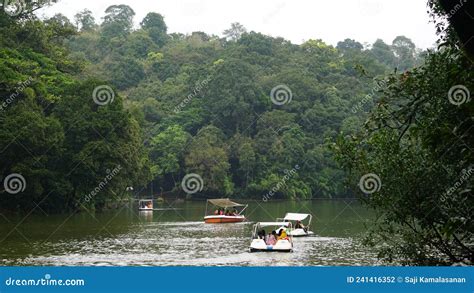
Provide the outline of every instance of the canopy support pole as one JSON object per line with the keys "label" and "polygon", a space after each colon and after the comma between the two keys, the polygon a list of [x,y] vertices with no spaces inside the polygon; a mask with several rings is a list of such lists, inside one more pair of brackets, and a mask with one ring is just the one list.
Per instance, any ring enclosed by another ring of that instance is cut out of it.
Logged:
{"label": "canopy support pole", "polygon": [[248,203],[239,213],[240,216],[241,214],[248,206]]}

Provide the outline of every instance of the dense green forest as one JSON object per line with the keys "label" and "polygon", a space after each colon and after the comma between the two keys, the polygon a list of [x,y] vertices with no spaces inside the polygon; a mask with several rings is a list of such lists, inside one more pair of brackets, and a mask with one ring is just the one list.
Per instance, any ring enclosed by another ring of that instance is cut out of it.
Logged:
{"label": "dense green forest", "polygon": [[[440,37],[437,49],[420,51],[408,37],[397,36],[390,45],[379,39],[372,44],[363,44],[351,39],[342,40],[334,47],[319,40],[309,40],[300,44],[250,31],[235,22],[220,36],[197,32],[188,35],[169,33],[163,15],[151,12],[134,28],[134,9],[125,5],[109,6],[99,23],[88,10],[78,12],[72,20],[62,15],[40,20],[33,12],[49,1],[27,1],[21,12],[0,11],[0,122],[0,176],[4,182],[17,175],[0,193],[0,208],[7,210],[28,211],[36,207],[49,211],[101,209],[109,202],[143,193],[186,195],[181,182],[186,175],[198,174],[201,186],[195,196],[227,196],[268,200],[282,198],[296,199],[350,197],[358,196],[381,215],[367,242],[375,246],[385,243],[380,249],[380,257],[418,264],[448,264],[473,261],[472,181],[473,111],[469,89],[474,89],[472,46],[465,41],[469,25],[445,3],[432,0],[428,4]],[[373,179],[365,186],[361,179],[370,175]]]}
{"label": "dense green forest", "polygon": [[[183,195],[181,180],[187,173],[195,173],[202,177],[202,194],[206,196],[227,196],[260,198],[280,182],[287,173],[296,168],[290,180],[279,186],[272,198],[352,197],[352,193],[345,187],[344,174],[336,165],[326,142],[339,134],[356,132],[366,117],[366,110],[374,106],[375,92],[384,80],[377,80],[389,72],[406,70],[421,62],[422,55],[410,39],[400,35],[389,45],[380,40],[365,46],[354,40],[346,39],[334,47],[319,40],[310,40],[300,45],[250,31],[236,22],[219,37],[196,31],[189,35],[167,33],[166,23],[159,13],[150,13],[141,21],[139,29],[133,27],[134,11],[127,5],[109,6],[101,23],[97,23],[88,9],[77,13],[73,21],[60,14],[41,21],[32,14],[23,14],[15,18],[2,13],[2,97],[8,97],[22,81],[31,81],[7,106],[1,115],[4,126],[2,133],[2,174],[21,173],[27,180],[27,192],[37,202],[51,192],[43,204],[52,203],[56,206],[71,206],[101,182],[107,171],[121,165],[120,177],[89,202],[96,207],[102,207],[106,198],[122,197],[127,186],[133,186],[137,192],[152,181],[155,193],[172,192]],[[100,87],[101,103],[91,98],[96,87]],[[29,205],[29,199],[17,196],[22,205]]]}
{"label": "dense green forest", "polygon": [[405,264],[444,265],[471,265],[474,261],[474,226],[473,215],[474,197],[472,193],[474,166],[473,104],[470,97],[474,84],[474,49],[469,40],[473,34],[473,24],[466,13],[474,10],[472,2],[463,7],[449,1],[428,1],[429,7],[439,35],[439,47],[425,55],[424,64],[401,74],[393,73],[385,77],[385,85],[379,89],[380,98],[368,117],[363,128],[353,135],[340,134],[332,146],[338,162],[347,172],[353,187],[358,185],[364,194],[359,198],[376,211],[379,216],[366,240],[367,244],[377,247],[381,258],[390,261],[396,259]]}

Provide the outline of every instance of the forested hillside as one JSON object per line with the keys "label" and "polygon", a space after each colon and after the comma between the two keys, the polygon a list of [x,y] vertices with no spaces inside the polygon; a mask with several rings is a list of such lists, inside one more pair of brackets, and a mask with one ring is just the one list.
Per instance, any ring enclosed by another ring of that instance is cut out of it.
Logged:
{"label": "forested hillside", "polygon": [[[334,47],[319,40],[309,40],[300,45],[247,30],[236,22],[221,37],[198,32],[187,35],[175,33],[169,34],[163,17],[157,13],[149,13],[137,27],[133,27],[134,11],[127,5],[110,5],[103,20],[96,21],[89,10],[79,12],[72,21],[59,14],[47,19],[39,19],[31,11],[39,7],[27,1],[31,7],[16,15],[0,12],[0,58],[2,109],[0,116],[2,122],[1,143],[1,173],[3,178],[13,173],[21,174],[27,183],[25,193],[10,195],[2,198],[2,208],[25,210],[38,205],[47,210],[89,207],[102,208],[106,202],[128,196],[127,187],[132,186],[136,193],[151,193],[151,183],[155,193],[171,193],[184,196],[180,181],[186,174],[195,173],[201,176],[203,183],[201,195],[261,198],[278,185],[271,198],[347,197],[352,195],[345,185],[345,174],[336,165],[326,143],[341,132],[347,134],[356,132],[366,119],[366,111],[375,105],[377,91],[385,82],[382,77],[389,72],[402,72],[422,62],[421,53],[407,37],[399,36],[389,45],[380,40],[369,46],[347,38]],[[111,172],[117,177],[104,188],[87,197]]]}
{"label": "forested hillside", "polygon": [[236,23],[224,32],[224,37],[209,35],[203,32],[195,32],[190,35],[168,34],[165,21],[160,14],[150,13],[141,21],[139,28],[133,28],[134,12],[129,6],[119,5],[109,7],[102,22],[96,23],[90,11],[85,10],[77,14],[72,24],[60,15],[52,18],[78,33],[65,41],[72,59],[84,67],[79,77],[86,79],[92,76],[108,81],[124,98],[125,106],[139,122],[150,161],[150,167],[155,191],[180,190],[181,180],[186,173],[197,173],[203,178],[203,193],[207,195],[228,195],[260,198],[294,168],[298,171],[275,193],[274,198],[344,197],[350,195],[344,184],[344,174],[336,166],[324,142],[340,133],[354,132],[365,120],[365,111],[374,104],[374,92],[380,86],[374,79],[394,70],[403,71],[419,62],[419,52],[408,38],[399,36],[389,45],[380,40],[365,47],[356,41],[348,39],[340,42],[335,48],[319,40],[310,40],[300,45],[251,31]]}
{"label": "forested hillside", "polygon": [[[0,174],[3,184],[0,194],[0,209],[27,213],[100,210],[125,198],[154,194],[177,196],[252,198],[260,200],[356,197],[378,214],[366,242],[376,247],[381,258],[406,264],[470,264],[474,261],[472,208],[473,164],[473,108],[470,95],[474,86],[473,65],[472,20],[466,12],[474,10],[473,3],[453,4],[448,1],[428,0],[428,9],[440,37],[436,48],[423,52],[404,36],[397,36],[390,45],[379,39],[372,44],[363,44],[351,39],[342,40],[334,47],[320,40],[309,40],[300,44],[250,31],[235,22],[219,36],[198,32],[186,35],[168,32],[164,16],[152,11],[135,26],[133,9],[125,4],[107,7],[104,19],[95,20],[90,10],[81,11],[71,20],[60,14],[47,19],[39,19],[33,12],[52,1],[24,1],[0,9]],[[191,175],[197,177],[198,193],[188,192],[181,181]]]}
{"label": "forested hillside", "polygon": [[472,19],[466,21],[471,25],[459,26],[455,31],[453,25],[469,18],[467,11],[474,11],[474,3],[457,6],[458,11],[453,14],[455,2],[430,0],[428,4],[439,35],[438,50],[430,51],[425,57],[423,65],[402,74],[387,75],[385,84],[380,90],[381,98],[370,114],[363,128],[356,135],[348,136],[341,133],[333,146],[340,166],[347,170],[353,186],[360,185],[360,200],[377,212],[379,216],[367,238],[367,243],[378,248],[380,258],[390,261],[396,259],[405,264],[441,265],[472,265],[474,258],[473,191],[474,157],[473,147],[474,111],[471,95],[474,84],[474,52],[471,44],[462,39],[472,29]]}

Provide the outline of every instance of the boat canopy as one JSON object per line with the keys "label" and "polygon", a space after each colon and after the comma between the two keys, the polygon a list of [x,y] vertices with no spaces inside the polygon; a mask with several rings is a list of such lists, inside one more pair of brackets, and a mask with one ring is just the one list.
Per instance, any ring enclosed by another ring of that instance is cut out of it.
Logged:
{"label": "boat canopy", "polygon": [[244,204],[242,204],[234,202],[227,198],[223,199],[208,199],[208,202],[212,203],[213,205],[218,206],[223,208],[234,207],[243,206],[247,206]]}
{"label": "boat canopy", "polygon": [[302,221],[311,215],[308,214],[294,213],[287,213],[284,218],[285,221]]}
{"label": "boat canopy", "polygon": [[271,226],[282,226],[287,227],[291,225],[291,223],[289,222],[259,222],[258,225],[262,226],[260,227]]}

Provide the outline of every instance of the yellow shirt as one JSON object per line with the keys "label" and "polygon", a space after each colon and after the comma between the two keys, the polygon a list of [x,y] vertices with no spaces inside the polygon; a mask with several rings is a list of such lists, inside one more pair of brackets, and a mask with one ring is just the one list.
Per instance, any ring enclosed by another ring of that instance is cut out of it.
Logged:
{"label": "yellow shirt", "polygon": [[287,234],[285,230],[283,230],[281,234],[278,238],[278,240],[282,239],[287,238]]}

